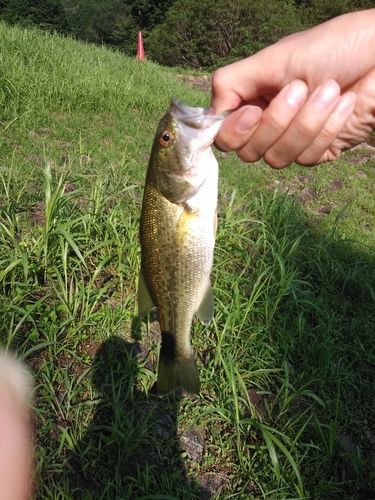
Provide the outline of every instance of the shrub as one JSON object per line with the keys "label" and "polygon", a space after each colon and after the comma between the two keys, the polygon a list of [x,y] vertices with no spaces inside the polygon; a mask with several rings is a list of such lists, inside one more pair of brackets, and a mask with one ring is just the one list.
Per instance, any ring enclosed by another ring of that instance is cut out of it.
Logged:
{"label": "shrub", "polygon": [[250,55],[286,36],[303,28],[295,9],[287,3],[275,0],[255,0],[250,3],[246,0],[177,0],[167,12],[165,22],[157,26],[151,33],[147,40],[147,54],[154,60],[164,65],[171,66],[191,67],[197,69],[213,69],[221,65],[226,64]]}

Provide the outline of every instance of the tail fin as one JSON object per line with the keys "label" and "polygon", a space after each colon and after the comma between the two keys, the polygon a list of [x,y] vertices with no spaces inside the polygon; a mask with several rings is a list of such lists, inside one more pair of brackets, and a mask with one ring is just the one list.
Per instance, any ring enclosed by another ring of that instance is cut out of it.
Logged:
{"label": "tail fin", "polygon": [[200,386],[199,377],[195,361],[192,354],[190,358],[182,361],[172,361],[161,358],[160,357],[157,385],[157,390],[159,395],[166,395],[173,392],[179,388],[180,388],[190,394],[198,394],[200,390]]}

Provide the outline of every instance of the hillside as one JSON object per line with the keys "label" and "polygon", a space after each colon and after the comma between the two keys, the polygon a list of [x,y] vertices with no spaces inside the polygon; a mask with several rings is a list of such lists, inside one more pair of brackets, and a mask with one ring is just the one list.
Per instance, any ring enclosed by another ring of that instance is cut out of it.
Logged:
{"label": "hillside", "polygon": [[195,321],[191,339],[202,383],[201,396],[191,399],[181,394],[160,400],[153,389],[161,338],[155,312],[141,325],[136,317],[136,295],[140,257],[138,230],[143,185],[154,131],[172,95],[193,106],[208,106],[210,94],[192,88],[167,69],[149,62],[140,63],[121,54],[68,39],[0,24],[0,304],[2,344],[26,362],[33,375],[35,390],[33,417],[35,429],[35,499],[213,499],[374,498],[375,440],[374,379],[375,278],[374,274],[375,224],[375,162],[372,149],[364,145],[335,162],[310,169],[294,166],[277,173],[261,162],[245,165],[232,154],[216,153],[220,164],[218,230],[212,279],[216,304],[215,320],[207,328]]}

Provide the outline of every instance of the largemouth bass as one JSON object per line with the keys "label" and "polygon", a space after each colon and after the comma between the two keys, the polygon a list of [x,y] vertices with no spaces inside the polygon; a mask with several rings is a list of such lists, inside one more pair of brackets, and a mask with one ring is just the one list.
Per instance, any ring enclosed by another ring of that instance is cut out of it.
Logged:
{"label": "largemouth bass", "polygon": [[191,394],[199,394],[200,387],[199,378],[190,342],[191,324],[195,313],[203,324],[208,325],[214,315],[214,300],[210,280],[217,224],[216,220],[218,165],[212,151],[211,146],[225,115],[211,115],[208,109],[186,106],[173,97],[169,108],[159,123],[153,145],[145,183],[140,226],[141,256],[141,268],[138,293],[138,315],[143,318],[156,305],[162,336],[157,385],[158,394],[168,394],[180,388]]}

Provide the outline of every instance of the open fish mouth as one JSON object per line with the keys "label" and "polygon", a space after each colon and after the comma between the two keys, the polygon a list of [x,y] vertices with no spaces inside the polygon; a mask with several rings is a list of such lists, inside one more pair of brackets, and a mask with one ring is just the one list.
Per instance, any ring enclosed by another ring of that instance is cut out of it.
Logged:
{"label": "open fish mouth", "polygon": [[219,114],[211,114],[210,108],[194,107],[181,103],[177,98],[172,97],[170,106],[167,112],[171,115],[178,124],[180,130],[183,136],[189,139],[197,139],[207,146],[211,145],[224,119],[227,115],[227,113]]}

